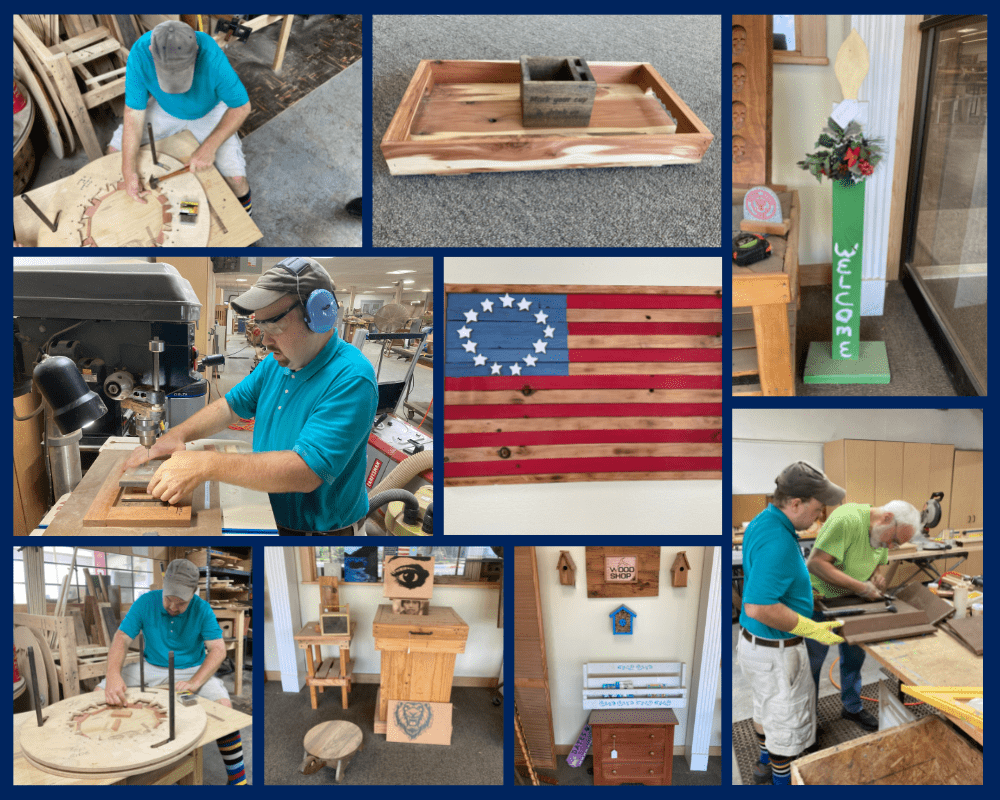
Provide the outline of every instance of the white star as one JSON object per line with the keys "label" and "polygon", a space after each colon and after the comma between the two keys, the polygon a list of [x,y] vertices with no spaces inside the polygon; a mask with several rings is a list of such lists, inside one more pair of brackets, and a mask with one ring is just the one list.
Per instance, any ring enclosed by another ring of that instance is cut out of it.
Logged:
{"label": "white star", "polygon": [[522,300],[518,302],[518,310],[528,310],[532,302],[527,300],[526,298],[522,298]]}
{"label": "white star", "polygon": [[498,363],[494,362],[491,366],[491,375],[501,375],[502,366]]}
{"label": "white star", "polygon": [[515,363],[510,367],[511,371],[511,375],[521,375],[521,366]]}
{"label": "white star", "polygon": [[473,342],[471,341],[464,343],[463,347],[466,352],[475,353],[476,351],[477,343]]}
{"label": "white star", "polygon": [[538,359],[531,355],[526,355],[523,360],[529,366],[533,366],[537,363]]}
{"label": "white star", "polygon": [[481,302],[481,306],[484,312],[493,312],[493,301],[486,299]]}
{"label": "white star", "polygon": [[543,310],[535,314],[536,322],[540,324],[547,322],[548,316]]}
{"label": "white star", "polygon": [[544,334],[545,338],[553,338],[555,331],[554,327],[548,326],[544,329]]}
{"label": "white star", "polygon": [[540,339],[532,344],[535,349],[535,353],[546,353],[547,342],[545,342]]}
{"label": "white star", "polygon": [[457,330],[460,339],[465,338],[469,338],[473,330],[463,325],[463,327]]}
{"label": "white star", "polygon": [[464,313],[466,318],[466,323],[474,322],[478,322],[478,312],[470,310]]}
{"label": "white star", "polygon": [[474,357],[474,365],[479,366],[485,365],[487,360],[486,356],[481,354]]}
{"label": "white star", "polygon": [[499,298],[502,303],[502,307],[506,308],[509,307],[513,307],[514,298],[509,295],[507,292],[505,295]]}

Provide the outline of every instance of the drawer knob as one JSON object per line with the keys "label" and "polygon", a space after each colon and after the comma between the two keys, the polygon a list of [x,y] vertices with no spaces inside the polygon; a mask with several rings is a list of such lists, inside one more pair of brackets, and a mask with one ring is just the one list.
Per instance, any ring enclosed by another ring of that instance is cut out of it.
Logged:
{"label": "drawer knob", "polygon": [[649,755],[652,756],[656,753],[653,751],[649,751]]}
{"label": "drawer knob", "polygon": [[655,738],[654,737],[654,734],[650,734],[649,737],[651,739]]}
{"label": "drawer knob", "polygon": [[616,775],[617,774],[617,770],[611,770],[612,774]]}
{"label": "drawer knob", "polygon": [[654,770],[652,769],[650,769],[649,772],[649,774],[654,774]]}

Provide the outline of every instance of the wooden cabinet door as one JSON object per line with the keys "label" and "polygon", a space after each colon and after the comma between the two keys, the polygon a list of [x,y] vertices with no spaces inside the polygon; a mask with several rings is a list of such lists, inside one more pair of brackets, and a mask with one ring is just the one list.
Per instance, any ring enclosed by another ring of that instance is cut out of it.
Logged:
{"label": "wooden cabinet door", "polygon": [[955,451],[954,458],[950,520],[950,528],[958,530],[983,527],[983,482],[982,473],[983,455],[982,451]]}
{"label": "wooden cabinet door", "polygon": [[[941,506],[941,518],[939,524],[931,529],[930,536],[937,536],[944,530],[950,528],[950,512],[952,504],[952,498],[949,489],[953,482],[953,468],[955,449],[953,445],[947,445],[931,444],[930,449],[930,461],[927,500],[932,492],[943,492],[945,496],[940,502]],[[922,503],[916,507],[922,510]]]}
{"label": "wooden cabinet door", "polygon": [[860,440],[844,440],[844,467],[845,471],[844,482],[841,486],[846,490],[844,503],[856,503],[875,504],[876,466],[876,442]]}
{"label": "wooden cabinet door", "polygon": [[[876,441],[875,446],[875,469],[874,504],[880,506],[895,499],[903,499],[903,478],[904,442]],[[918,511],[921,506],[917,505]]]}

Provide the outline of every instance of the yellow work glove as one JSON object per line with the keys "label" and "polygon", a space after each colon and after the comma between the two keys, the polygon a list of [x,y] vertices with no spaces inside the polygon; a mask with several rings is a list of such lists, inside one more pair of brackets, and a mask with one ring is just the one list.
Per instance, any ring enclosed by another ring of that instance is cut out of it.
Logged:
{"label": "yellow work glove", "polygon": [[832,632],[833,628],[840,627],[843,623],[837,619],[824,622],[817,622],[798,614],[798,623],[790,632],[796,635],[806,637],[827,645],[843,643],[843,638]]}

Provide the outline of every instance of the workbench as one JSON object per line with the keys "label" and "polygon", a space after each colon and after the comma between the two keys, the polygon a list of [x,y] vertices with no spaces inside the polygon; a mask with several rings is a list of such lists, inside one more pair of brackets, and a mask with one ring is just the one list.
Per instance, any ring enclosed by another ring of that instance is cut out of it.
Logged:
{"label": "workbench", "polygon": [[[357,623],[352,620],[349,634],[323,634],[319,632],[319,623],[315,621],[309,622],[293,637],[299,648],[306,650],[307,664],[307,675],[306,682],[310,690],[311,705],[314,710],[318,708],[317,688],[321,694],[325,687],[341,687],[342,707],[348,709],[348,696],[351,689],[353,669],[353,662],[350,657],[350,645]],[[340,658],[322,658],[321,646],[339,647]]]}
{"label": "workbench", "polygon": [[[126,536],[155,535],[164,536],[247,535],[276,534],[277,530],[267,493],[210,482],[195,491],[193,503],[195,518],[191,527],[157,527],[148,525],[137,527],[84,527],[81,522],[107,478],[139,444],[137,437],[110,437],[101,448],[98,457],[76,488],[58,502],[44,517],[31,535],[62,536]],[[224,452],[251,453],[250,444],[229,439],[203,439],[187,444],[187,450],[201,450],[212,447]]]}
{"label": "workbench", "polygon": [[[760,396],[795,396],[795,323],[799,294],[798,247],[800,204],[797,191],[777,193],[790,224],[787,236],[771,235],[766,237],[772,248],[770,257],[745,267],[732,264],[732,377],[757,375],[760,383],[733,387],[733,395]],[[742,206],[745,191],[733,191],[733,204]]]}
{"label": "workbench", "polygon": [[[212,221],[207,245],[214,247],[245,247],[262,238],[263,234],[248,215],[223,177],[214,167],[196,173],[212,208],[203,211]],[[39,227],[44,225],[19,197],[13,200],[15,240],[25,246],[38,246]],[[182,132],[155,142],[157,154],[163,153],[186,164],[199,144],[189,131]],[[63,178],[25,193],[45,213],[58,192],[73,187],[76,175]],[[106,162],[105,171],[109,180],[121,180],[120,152],[100,158],[83,169],[90,171],[101,168],[93,166],[99,162]],[[148,150],[148,145],[141,149]]]}
{"label": "workbench", "polygon": [[226,650],[234,649],[234,663],[235,669],[234,682],[235,696],[240,696],[242,691],[244,660],[245,621],[247,609],[240,607],[219,608],[213,607],[212,610],[220,624],[227,620],[232,621],[233,627],[233,634],[232,641],[226,640]]}
{"label": "workbench", "polygon": [[216,747],[216,740],[235,731],[250,727],[252,723],[252,716],[197,696],[197,702],[205,709],[207,716],[207,726],[199,744],[191,753],[174,763],[147,773],[126,778],[110,776],[81,779],[62,777],[41,770],[26,761],[21,752],[19,744],[18,728],[23,724],[36,725],[36,716],[34,710],[13,715],[13,785],[82,785],[86,786],[119,785],[164,785],[169,784],[202,785],[203,747]]}
{"label": "workbench", "polygon": [[465,651],[469,627],[451,607],[431,606],[427,615],[413,616],[392,613],[392,605],[384,604],[379,606],[373,624],[374,647],[381,652],[380,682],[374,724],[374,733],[385,733],[389,700],[422,701],[449,703],[456,655]]}

